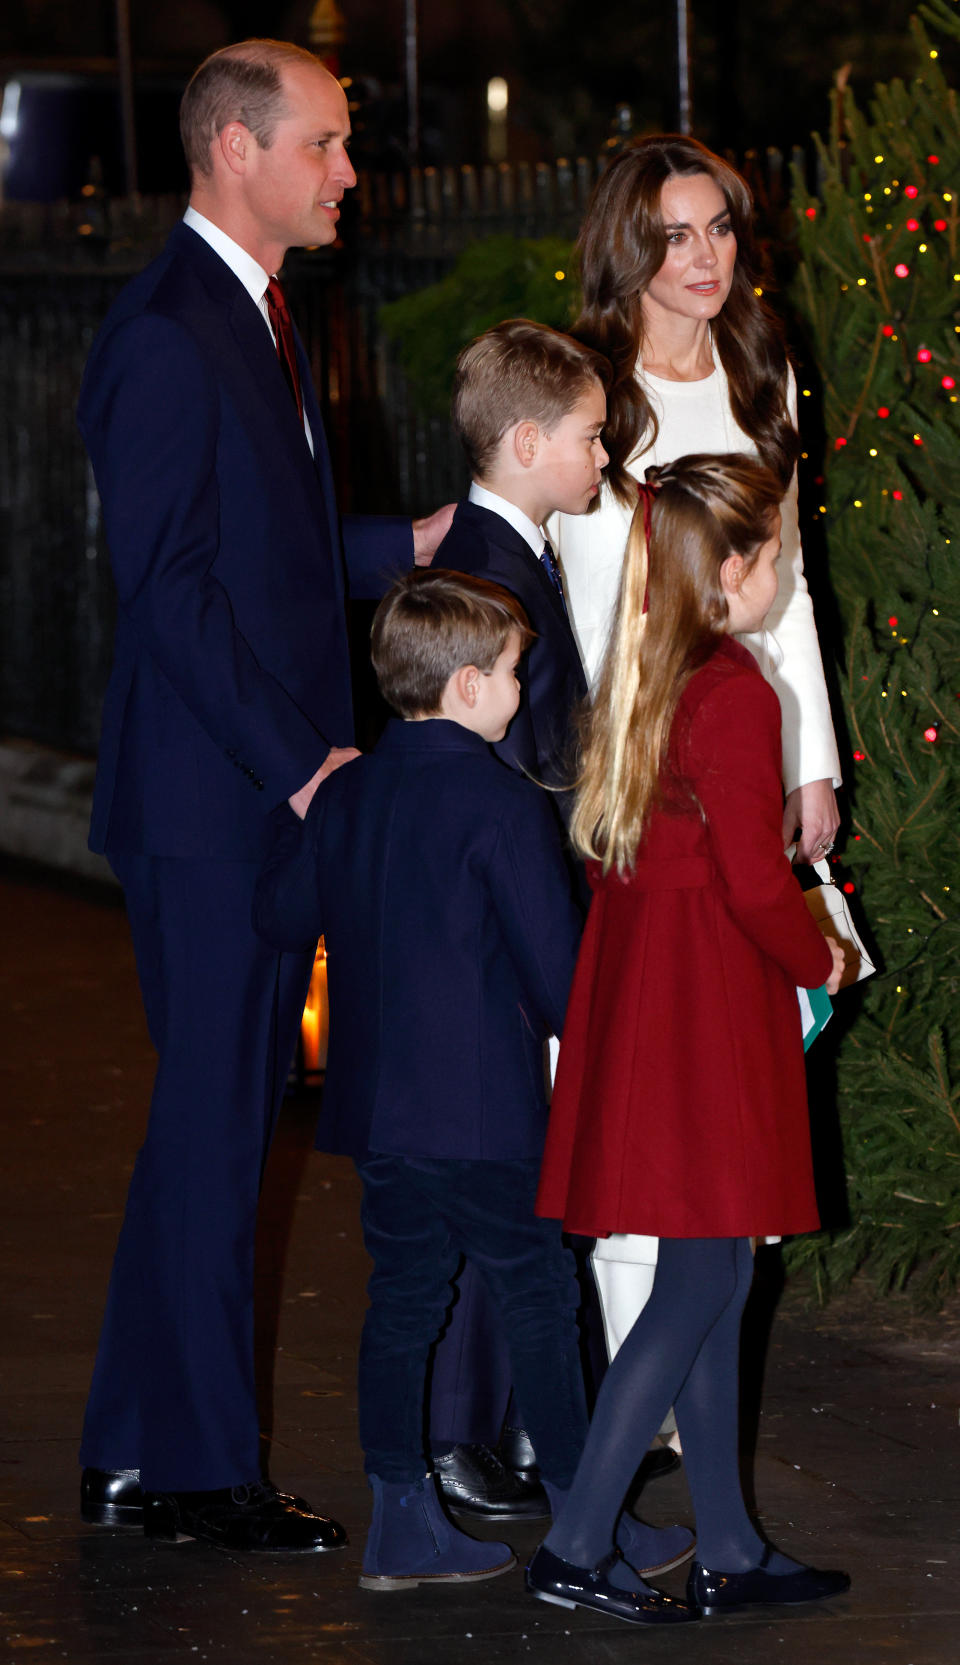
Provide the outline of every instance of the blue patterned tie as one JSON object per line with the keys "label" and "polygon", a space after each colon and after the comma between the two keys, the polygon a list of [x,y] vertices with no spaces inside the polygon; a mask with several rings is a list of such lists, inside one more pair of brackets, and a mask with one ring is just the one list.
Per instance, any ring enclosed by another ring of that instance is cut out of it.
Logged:
{"label": "blue patterned tie", "polygon": [[549,540],[545,540],[541,556],[542,563],[553,586],[559,595],[565,614],[567,611],[564,593],[562,576],[558,562]]}

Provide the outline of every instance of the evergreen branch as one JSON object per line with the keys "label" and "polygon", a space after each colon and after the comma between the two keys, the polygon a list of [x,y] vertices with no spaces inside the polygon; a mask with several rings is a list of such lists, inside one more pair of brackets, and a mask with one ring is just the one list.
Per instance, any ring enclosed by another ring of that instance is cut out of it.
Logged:
{"label": "evergreen branch", "polygon": [[[902,737],[897,734],[895,743],[897,752],[901,760],[904,769],[909,776],[912,784],[917,785],[916,777],[911,769],[903,748]],[[909,824],[910,817],[905,825]]]}
{"label": "evergreen branch", "polygon": [[868,392],[872,383],[878,360],[880,350],[884,340],[881,327],[878,323],[875,331],[874,344],[861,391],[853,410],[846,429],[846,437],[849,439],[853,437],[867,397]]}
{"label": "evergreen branch", "polygon": [[919,893],[922,898],[936,915],[943,921],[947,920],[948,916],[932,899],[927,896],[926,892],[921,889]]}
{"label": "evergreen branch", "polygon": [[854,826],[867,841],[874,845],[878,852],[883,852],[884,847],[870,832],[864,824],[860,822],[856,816],[852,816],[852,821]]}
{"label": "evergreen branch", "polygon": [[930,1034],[928,1046],[934,1070],[940,1089],[941,1096],[947,1106],[947,1113],[960,1133],[960,1121],[953,1107],[953,1098],[946,1075],[946,1067],[942,1039],[939,1033],[935,1032]]}
{"label": "evergreen branch", "polygon": [[924,692],[924,696],[937,715],[940,722],[954,734],[960,736],[960,730],[951,720],[941,708],[935,697],[925,687]]}

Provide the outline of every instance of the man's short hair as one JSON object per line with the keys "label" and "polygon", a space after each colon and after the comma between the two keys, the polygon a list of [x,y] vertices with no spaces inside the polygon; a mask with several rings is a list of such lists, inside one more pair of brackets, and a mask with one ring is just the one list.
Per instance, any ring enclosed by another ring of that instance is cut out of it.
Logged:
{"label": "man's short hair", "polygon": [[212,166],[210,152],[212,144],[224,127],[235,120],[243,123],[265,150],[271,146],[277,122],[287,113],[282,83],[283,66],[300,63],[323,68],[317,56],[292,43],[263,39],[249,39],[221,49],[207,57],[196,70],[185,91],[180,105],[180,132],[189,172],[209,175]]}
{"label": "man's short hair", "polygon": [[452,415],[454,428],[464,448],[473,475],[482,477],[490,468],[502,436],[520,421],[532,421],[549,434],[596,381],[606,390],[611,378],[611,366],[602,355],[548,326],[524,319],[503,321],[474,340],[459,355],[454,383]]}
{"label": "man's short hair", "polygon": [[521,637],[521,651],[535,637],[521,603],[507,589],[475,576],[442,570],[413,569],[396,583],[380,603],[374,619],[371,637],[372,659],[380,690],[387,703],[404,718],[435,715],[440,711],[443,692],[452,674],[470,664],[485,672],[491,672],[514,631]]}

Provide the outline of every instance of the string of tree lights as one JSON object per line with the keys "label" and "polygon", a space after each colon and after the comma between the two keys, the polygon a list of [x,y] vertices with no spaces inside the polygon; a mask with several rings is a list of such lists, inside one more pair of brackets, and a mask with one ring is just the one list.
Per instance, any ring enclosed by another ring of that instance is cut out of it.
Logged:
{"label": "string of tree lights", "polygon": [[843,622],[843,691],[852,751],[852,828],[843,859],[847,891],[858,892],[879,950],[882,972],[863,987],[863,1010],[844,1038],[837,1062],[851,1223],[848,1229],[793,1249],[826,1281],[842,1281],[866,1262],[884,1286],[909,1284],[923,1301],[937,1302],[960,1279],[960,1101],[958,1011],[960,988],[960,745],[960,120],[943,61],[960,43],[958,0],[932,0],[922,8],[910,31],[919,63],[915,78],[878,87],[865,115],[842,86],[835,94],[830,138],[820,143],[821,185],[813,198],[798,170],[794,200],[802,258],[794,298],[804,317],[821,380],[827,443],[818,505]]}

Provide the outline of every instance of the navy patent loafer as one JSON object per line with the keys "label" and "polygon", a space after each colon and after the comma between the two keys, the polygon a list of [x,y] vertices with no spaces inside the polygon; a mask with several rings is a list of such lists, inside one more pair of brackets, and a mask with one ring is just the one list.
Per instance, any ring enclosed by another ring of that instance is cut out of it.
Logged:
{"label": "navy patent loafer", "polygon": [[686,1604],[646,1585],[635,1591],[620,1589],[610,1582],[608,1575],[613,1566],[623,1558],[616,1548],[593,1569],[579,1567],[558,1557],[541,1545],[535,1553],[526,1570],[526,1588],[539,1599],[569,1609],[581,1606],[637,1625],[660,1625],[690,1622],[699,1617]]}
{"label": "navy patent loafer", "polygon": [[771,1573],[764,1567],[771,1551],[768,1546],[759,1567],[738,1573],[726,1573],[709,1569],[695,1561],[688,1576],[687,1598],[691,1607],[705,1616],[731,1611],[750,1605],[793,1605],[830,1598],[846,1591],[850,1586],[850,1577],[845,1572],[803,1567],[786,1574]]}
{"label": "navy patent loafer", "polygon": [[81,1473],[81,1517],[86,1523],[113,1528],[141,1528],[143,1523],[143,1497],[138,1469],[111,1471],[87,1467]]}

